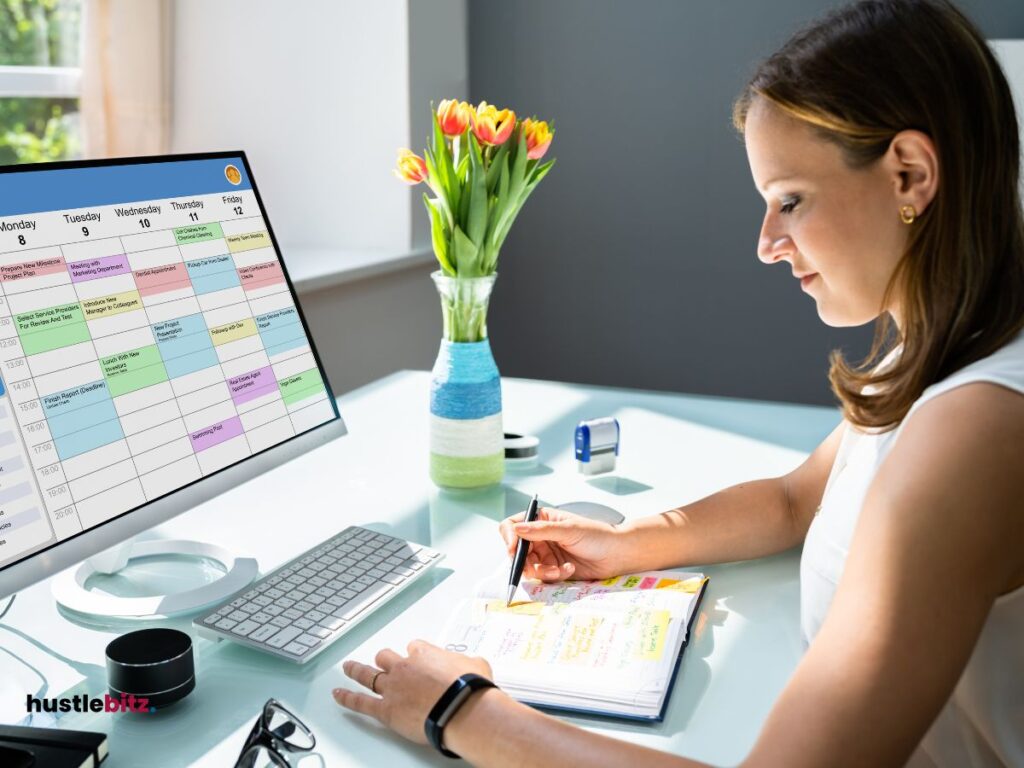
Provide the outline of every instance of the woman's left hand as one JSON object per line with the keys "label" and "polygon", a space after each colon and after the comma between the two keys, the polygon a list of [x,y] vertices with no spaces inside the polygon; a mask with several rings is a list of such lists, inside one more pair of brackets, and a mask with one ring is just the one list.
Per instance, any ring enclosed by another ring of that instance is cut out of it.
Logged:
{"label": "woman's left hand", "polygon": [[493,680],[491,667],[484,659],[444,650],[423,640],[415,640],[408,644],[408,657],[389,649],[381,650],[375,657],[375,667],[347,660],[343,666],[344,673],[377,696],[336,687],[332,693],[337,703],[345,708],[373,717],[412,742],[427,744],[424,727],[426,718],[438,699],[459,676],[472,672]]}

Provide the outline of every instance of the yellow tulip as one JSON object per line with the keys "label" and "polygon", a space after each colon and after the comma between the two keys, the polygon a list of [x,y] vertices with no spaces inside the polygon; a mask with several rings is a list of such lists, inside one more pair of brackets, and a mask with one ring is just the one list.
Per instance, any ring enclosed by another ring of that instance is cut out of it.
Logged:
{"label": "yellow tulip", "polygon": [[472,106],[466,102],[459,102],[455,100],[442,100],[437,110],[437,114],[442,132],[447,136],[453,137],[462,135],[469,124],[473,110]]}
{"label": "yellow tulip", "polygon": [[399,148],[398,154],[397,168],[393,172],[397,178],[411,185],[417,184],[427,179],[428,173],[425,161],[410,150],[406,148]]}
{"label": "yellow tulip", "polygon": [[526,136],[527,144],[527,159],[540,159],[546,152],[554,135],[545,121],[537,121],[527,118],[520,123]]}
{"label": "yellow tulip", "polygon": [[500,110],[484,101],[471,113],[474,133],[480,143],[498,146],[502,144],[509,138],[515,125],[516,119],[515,113],[508,109]]}

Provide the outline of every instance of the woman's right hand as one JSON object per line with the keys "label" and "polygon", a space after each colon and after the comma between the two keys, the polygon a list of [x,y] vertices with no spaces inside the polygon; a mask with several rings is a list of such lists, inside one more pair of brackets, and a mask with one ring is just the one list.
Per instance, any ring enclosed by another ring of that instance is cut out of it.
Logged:
{"label": "woman's right hand", "polygon": [[536,522],[524,523],[525,513],[510,516],[501,522],[499,531],[506,544],[509,556],[514,557],[519,537],[532,542],[523,572],[523,576],[550,581],[573,579],[602,579],[621,574],[625,542],[622,530],[608,523],[598,521],[554,508],[540,507]]}

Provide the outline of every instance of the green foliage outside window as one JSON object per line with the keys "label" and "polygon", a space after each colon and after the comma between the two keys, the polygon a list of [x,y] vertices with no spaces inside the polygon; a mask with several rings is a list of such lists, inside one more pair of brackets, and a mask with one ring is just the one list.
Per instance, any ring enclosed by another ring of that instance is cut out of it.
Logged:
{"label": "green foliage outside window", "polygon": [[[80,0],[0,0],[0,66],[30,66],[79,67]],[[74,98],[0,97],[0,164],[27,163],[73,158],[79,154],[78,125],[78,100]]]}

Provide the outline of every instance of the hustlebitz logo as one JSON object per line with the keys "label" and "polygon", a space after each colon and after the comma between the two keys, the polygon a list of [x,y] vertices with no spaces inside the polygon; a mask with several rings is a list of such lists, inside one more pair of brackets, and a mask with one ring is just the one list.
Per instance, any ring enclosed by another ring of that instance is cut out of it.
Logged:
{"label": "hustlebitz logo", "polygon": [[107,693],[101,698],[92,697],[87,694],[79,694],[72,697],[50,698],[39,699],[31,694],[27,695],[26,709],[28,713],[86,712],[155,712],[157,708],[150,706],[148,697],[140,697],[133,694],[121,694],[121,698],[116,698]]}

